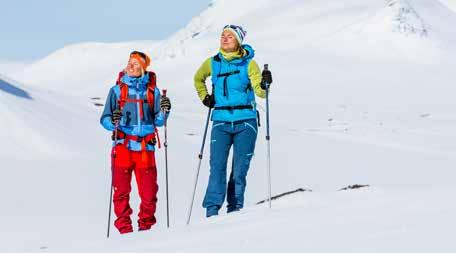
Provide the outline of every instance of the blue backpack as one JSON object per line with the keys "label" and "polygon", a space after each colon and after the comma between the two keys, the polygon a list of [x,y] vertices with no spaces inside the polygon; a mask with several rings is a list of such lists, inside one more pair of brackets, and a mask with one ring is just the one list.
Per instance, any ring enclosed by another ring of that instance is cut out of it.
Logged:
{"label": "blue backpack", "polygon": [[215,102],[214,112],[212,118],[213,121],[233,122],[257,118],[259,114],[256,109],[255,95],[248,75],[248,66],[254,55],[253,50],[247,45],[242,46],[247,50],[247,55],[239,59],[237,59],[227,62],[220,54],[220,53],[212,57],[212,67],[211,65],[213,91]]}

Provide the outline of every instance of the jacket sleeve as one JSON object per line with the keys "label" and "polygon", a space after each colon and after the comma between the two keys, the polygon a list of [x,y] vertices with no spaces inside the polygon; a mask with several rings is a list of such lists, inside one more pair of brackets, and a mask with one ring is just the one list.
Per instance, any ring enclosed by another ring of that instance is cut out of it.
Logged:
{"label": "jacket sleeve", "polygon": [[248,67],[248,73],[250,81],[256,95],[261,98],[265,98],[266,96],[266,91],[261,88],[261,83],[262,77],[260,68],[255,60],[251,60]]}
{"label": "jacket sleeve", "polygon": [[194,77],[194,85],[198,95],[201,101],[205,98],[208,93],[207,87],[205,82],[207,78],[207,77],[211,76],[211,68],[212,58],[208,58],[200,67],[197,71]]}
{"label": "jacket sleeve", "polygon": [[165,114],[163,111],[161,111],[160,103],[161,99],[161,95],[160,91],[156,86],[154,93],[154,113],[155,117],[154,122],[156,127],[160,127],[164,125],[165,119],[165,117],[168,118],[170,113],[169,112]]}
{"label": "jacket sleeve", "polygon": [[115,127],[111,119],[113,113],[116,109],[117,105],[117,101],[116,96],[113,90],[113,88],[111,88],[107,97],[103,112],[101,116],[100,121],[101,125],[107,130],[110,131],[114,131]]}

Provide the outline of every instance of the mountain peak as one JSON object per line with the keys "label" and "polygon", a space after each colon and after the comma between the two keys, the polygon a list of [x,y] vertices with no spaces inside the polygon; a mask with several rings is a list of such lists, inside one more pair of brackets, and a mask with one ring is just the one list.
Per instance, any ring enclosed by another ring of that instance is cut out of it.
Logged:
{"label": "mountain peak", "polygon": [[393,17],[392,23],[393,27],[393,31],[399,33],[407,35],[416,35],[422,37],[428,37],[428,30],[424,21],[410,3],[406,0],[386,0],[388,8],[392,11]]}

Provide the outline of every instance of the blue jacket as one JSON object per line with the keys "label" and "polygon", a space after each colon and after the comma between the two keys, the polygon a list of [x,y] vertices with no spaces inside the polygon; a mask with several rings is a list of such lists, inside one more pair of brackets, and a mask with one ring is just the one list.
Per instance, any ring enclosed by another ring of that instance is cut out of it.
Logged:
{"label": "blue jacket", "polygon": [[[255,95],[248,74],[248,67],[255,54],[253,49],[248,45],[242,45],[246,53],[242,58],[237,58],[230,61],[226,60],[221,53],[217,54],[212,60],[211,70],[212,74],[213,91],[215,98],[215,108],[211,118],[214,121],[233,122],[242,120],[253,119],[257,117]],[[219,107],[230,107],[233,106],[251,106],[252,108],[248,109],[218,110]]]}
{"label": "blue jacket", "polygon": [[[147,102],[147,84],[149,80],[149,74],[147,73],[141,77],[131,77],[127,75],[123,76],[121,81],[128,85],[128,99],[139,99],[143,100],[143,108],[144,114],[143,119],[141,119],[140,108],[140,102],[127,102],[122,110],[122,117],[119,124],[119,130],[129,135],[144,137],[155,132],[155,127],[163,126],[165,118],[164,114],[160,109],[160,92],[158,88],[155,88],[154,93],[154,108],[151,108]],[[118,101],[120,97],[120,87],[117,84],[110,89],[100,121],[101,125],[108,131],[114,131],[115,127],[111,119],[112,114],[118,107]],[[130,141],[127,146],[131,151],[141,151],[141,142]],[[147,145],[147,150],[151,151],[155,150],[154,145]],[[123,139],[118,141],[118,143],[123,143]],[[168,112],[166,117],[168,117]]]}

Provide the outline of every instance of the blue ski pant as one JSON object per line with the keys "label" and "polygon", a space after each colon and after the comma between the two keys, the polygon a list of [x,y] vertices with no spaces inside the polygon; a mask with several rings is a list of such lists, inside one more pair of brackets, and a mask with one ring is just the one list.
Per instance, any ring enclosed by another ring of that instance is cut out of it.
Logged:
{"label": "blue ski pant", "polygon": [[[217,215],[223,203],[226,195],[227,201],[227,211],[230,212],[240,210],[244,204],[244,194],[246,187],[246,177],[254,152],[257,135],[257,123],[255,118],[238,122],[213,122],[211,133],[210,156],[210,174],[206,194],[203,203],[203,207],[206,208],[206,217]],[[227,174],[227,162],[231,146],[233,146],[232,169],[229,179],[228,186],[226,182]]]}

